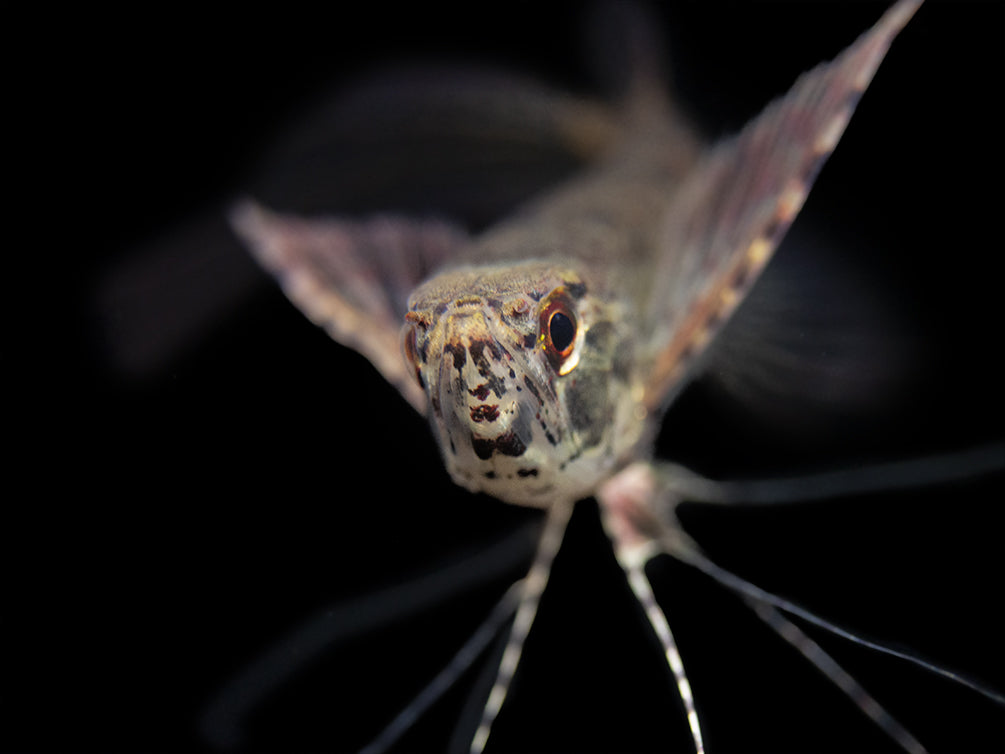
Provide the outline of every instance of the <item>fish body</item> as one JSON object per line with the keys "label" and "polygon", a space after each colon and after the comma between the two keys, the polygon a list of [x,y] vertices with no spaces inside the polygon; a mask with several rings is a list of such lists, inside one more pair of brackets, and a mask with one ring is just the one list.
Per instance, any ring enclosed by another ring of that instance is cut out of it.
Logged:
{"label": "fish body", "polygon": [[626,463],[645,454],[656,425],[642,405],[645,364],[638,356],[643,346],[639,328],[646,277],[658,252],[657,227],[666,198],[680,182],[689,155],[679,142],[696,143],[687,134],[674,140],[674,129],[660,122],[655,129],[663,138],[638,139],[631,127],[601,166],[543,198],[459,251],[455,264],[418,287],[409,299],[404,349],[430,399],[430,418],[453,480],[472,491],[483,491],[509,503],[545,507],[590,496],[598,484]]}
{"label": "fish body", "polygon": [[[387,218],[376,224],[338,218],[302,221],[246,204],[234,214],[235,226],[298,306],[340,341],[361,351],[431,424],[450,476],[461,486],[514,504],[547,509],[549,522],[516,619],[514,636],[472,747],[484,747],[519,655],[573,502],[592,495],[598,497],[614,548],[669,657],[698,751],[704,747],[689,684],[651,594],[638,582],[641,565],[660,549],[694,565],[706,562],[697,546],[675,522],[676,489],[651,462],[653,440],[667,406],[701,367],[710,346],[751,288],[801,208],[819,168],[837,144],[860,97],[894,37],[919,5],[901,1],[835,62],[813,70],[736,137],[705,148],[678,114],[644,88],[628,97],[613,138],[593,168],[517,211],[513,216],[475,237],[430,221]],[[908,750],[916,742],[892,722],[884,728]],[[785,619],[768,613],[766,621],[782,634]],[[405,359],[393,358],[399,344]]]}
{"label": "fish body", "polygon": [[652,290],[650,275],[661,252],[659,230],[667,202],[700,155],[700,142],[691,129],[658,98],[647,93],[630,105],[617,138],[596,166],[537,200],[459,250],[451,267],[420,286],[408,300],[406,351],[430,397],[431,420],[452,478],[467,489],[485,492],[509,503],[542,507],[590,496],[598,484],[631,460],[646,456],[660,417],[643,407],[645,376],[653,364],[645,340],[646,302]]}
{"label": "fish body", "polygon": [[679,115],[645,83],[652,78],[642,72],[623,109],[620,135],[591,170],[535,201],[507,221],[463,245],[408,299],[404,339],[406,355],[420,388],[428,395],[429,415],[453,481],[473,491],[484,491],[506,502],[541,507],[570,503],[592,494],[600,483],[631,462],[649,458],[649,444],[670,398],[758,274],[800,208],[819,164],[830,154],[892,36],[914,9],[902,4],[875,33],[830,70],[803,80],[788,96],[724,148],[703,153],[699,140]]}
{"label": "fish body", "polygon": [[[613,139],[593,167],[521,208],[511,217],[477,237],[457,239],[407,299],[402,341],[409,372],[425,395],[411,398],[414,406],[428,414],[451,477],[462,486],[516,504],[543,508],[588,497],[599,483],[632,460],[648,456],[660,415],[643,407],[645,377],[654,361],[644,340],[651,327],[641,327],[653,289],[651,273],[661,252],[659,232],[668,201],[701,154],[701,143],[691,128],[658,97],[647,91],[626,107]],[[236,221],[243,234],[260,250],[270,222],[260,209],[244,208]],[[570,325],[569,342],[557,348],[548,325],[562,320]],[[302,302],[314,294],[292,295]]]}

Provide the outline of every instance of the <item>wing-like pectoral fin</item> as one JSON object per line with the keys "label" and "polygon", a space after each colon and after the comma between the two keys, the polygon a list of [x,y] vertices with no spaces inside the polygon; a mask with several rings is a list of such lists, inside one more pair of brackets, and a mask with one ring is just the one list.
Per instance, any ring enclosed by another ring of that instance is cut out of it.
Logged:
{"label": "wing-like pectoral fin", "polygon": [[425,395],[411,375],[401,354],[400,333],[410,291],[468,241],[466,235],[454,226],[441,222],[382,217],[360,222],[331,219],[312,220],[275,214],[250,201],[241,204],[232,212],[231,223],[264,268],[274,275],[291,301],[337,341],[363,354],[420,414],[426,411]]}
{"label": "wing-like pectoral fin", "polygon": [[903,0],[890,9],[875,26],[831,63],[821,65],[801,77],[785,97],[773,103],[738,135],[714,148],[682,185],[672,201],[659,242],[663,251],[647,314],[652,330],[651,343],[654,365],[644,401],[651,410],[663,406],[693,369],[696,360],[751,287],[798,213],[819,170],[845,130],[859,98],[871,80],[896,34],[903,28],[921,2]]}

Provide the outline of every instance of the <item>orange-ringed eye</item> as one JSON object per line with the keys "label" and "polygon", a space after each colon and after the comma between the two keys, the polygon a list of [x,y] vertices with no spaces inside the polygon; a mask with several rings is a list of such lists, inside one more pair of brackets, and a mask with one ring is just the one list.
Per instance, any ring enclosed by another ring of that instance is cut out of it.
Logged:
{"label": "orange-ringed eye", "polygon": [[578,322],[570,300],[565,289],[560,287],[551,293],[542,304],[539,322],[539,337],[541,345],[553,368],[561,375],[569,373],[576,365],[578,359],[573,357],[577,340]]}

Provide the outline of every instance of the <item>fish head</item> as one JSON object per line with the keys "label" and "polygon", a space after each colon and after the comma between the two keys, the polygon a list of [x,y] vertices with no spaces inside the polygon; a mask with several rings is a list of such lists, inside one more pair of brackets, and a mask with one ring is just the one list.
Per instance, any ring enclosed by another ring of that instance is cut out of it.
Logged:
{"label": "fish head", "polygon": [[631,343],[619,337],[621,327],[617,307],[592,294],[581,278],[570,269],[539,262],[520,265],[468,267],[444,273],[419,286],[410,299],[403,334],[403,350],[417,381],[427,394],[430,420],[448,470],[455,482],[472,491],[487,493],[508,503],[546,508],[557,501],[584,498],[618,465],[637,421],[642,391],[630,389]]}

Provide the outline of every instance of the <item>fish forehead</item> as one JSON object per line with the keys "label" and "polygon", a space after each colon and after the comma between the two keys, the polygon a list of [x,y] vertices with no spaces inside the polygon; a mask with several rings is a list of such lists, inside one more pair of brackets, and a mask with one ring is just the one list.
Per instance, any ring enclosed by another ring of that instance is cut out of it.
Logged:
{"label": "fish forehead", "polygon": [[419,286],[411,296],[405,320],[414,333],[417,355],[423,369],[434,410],[443,390],[449,385],[448,374],[438,366],[442,361],[453,361],[460,376],[461,362],[469,358],[483,371],[487,371],[487,360],[498,360],[505,357],[507,372],[512,370],[542,383],[549,381],[534,350],[538,343],[538,312],[548,293],[563,287],[578,298],[587,290],[578,274],[569,268],[543,262],[528,262],[522,264],[466,267],[442,273]]}
{"label": "fish forehead", "polygon": [[[550,386],[555,376],[548,373],[542,354],[535,352],[539,344],[539,314],[549,295],[560,288],[578,302],[588,290],[579,275],[570,268],[550,263],[532,261],[520,264],[490,265],[462,268],[440,274],[418,287],[411,297],[405,327],[413,327],[417,353],[434,408],[451,384],[463,379],[470,383],[488,377],[493,368],[506,374],[508,379],[523,382],[532,381],[539,389],[554,397]],[[467,390],[478,390],[478,384],[468,384]],[[452,363],[454,372],[443,367],[443,363]],[[468,360],[474,367],[470,370],[463,369]]]}
{"label": "fish forehead", "polygon": [[424,314],[423,322],[428,325],[436,318],[442,316],[451,304],[462,305],[481,299],[492,302],[509,298],[527,297],[536,302],[560,285],[573,286],[582,286],[581,276],[570,267],[546,262],[531,261],[520,264],[504,264],[468,266],[442,273],[420,285],[409,298],[408,307],[412,319],[416,319],[415,315]]}

